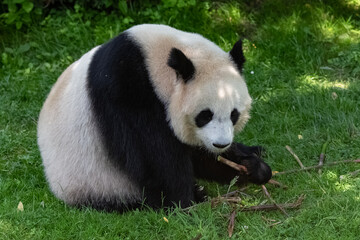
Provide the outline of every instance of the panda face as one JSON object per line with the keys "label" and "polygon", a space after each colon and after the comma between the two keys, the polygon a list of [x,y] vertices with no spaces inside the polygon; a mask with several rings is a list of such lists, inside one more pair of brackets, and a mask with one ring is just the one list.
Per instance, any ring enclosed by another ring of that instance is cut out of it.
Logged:
{"label": "panda face", "polygon": [[[194,91],[190,91],[188,97],[191,101],[187,102],[189,111],[187,114],[191,120],[190,121],[194,127],[194,137],[197,141],[196,145],[204,147],[210,151],[216,153],[220,153],[227,150],[230,146],[233,140],[234,134],[240,130],[248,119],[248,112],[250,105],[251,99],[247,92],[246,86],[240,75],[233,72],[223,72],[226,70],[218,70],[219,74],[207,80],[208,83],[202,86],[195,84],[193,87],[198,89]],[[221,79],[220,75],[224,76]]]}
{"label": "panda face", "polygon": [[251,103],[251,99],[248,93],[247,87],[240,73],[233,66],[225,64],[212,69],[216,71],[202,71],[200,67],[195,64],[196,72],[192,80],[185,82],[178,82],[168,108],[169,119],[172,127],[175,133],[181,141],[190,145],[202,147],[216,154],[226,151],[230,146],[233,140],[235,134],[241,130],[249,118],[249,111]]}

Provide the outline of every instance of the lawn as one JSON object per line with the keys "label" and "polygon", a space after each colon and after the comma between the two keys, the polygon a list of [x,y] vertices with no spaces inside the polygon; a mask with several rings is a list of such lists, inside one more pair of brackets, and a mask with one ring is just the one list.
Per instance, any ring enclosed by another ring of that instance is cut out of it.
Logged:
{"label": "lawn", "polygon": [[[249,145],[263,145],[266,150],[266,160],[275,172],[300,168],[285,146],[289,144],[305,166],[317,165],[323,144],[328,143],[325,163],[360,158],[360,0],[296,1],[277,0],[271,1],[198,1],[172,8],[170,1],[162,1],[168,4],[136,3],[127,9],[126,14],[119,12],[98,12],[77,6],[73,9],[52,10],[41,20],[19,30],[3,25],[0,29],[0,239],[192,239],[197,237],[203,239],[227,239],[229,217],[233,207],[225,203],[212,208],[210,203],[201,204],[187,212],[177,209],[169,213],[162,211],[134,211],[123,214],[98,212],[91,209],[73,209],[54,197],[47,186],[36,141],[36,127],[39,111],[51,87],[65,68],[94,46],[105,42],[133,25],[143,23],[162,23],[187,31],[200,33],[228,51],[240,37],[244,37],[244,49],[247,60],[244,73],[253,101],[252,117],[242,133],[235,139]],[[307,195],[299,209],[287,210],[289,217],[279,211],[265,212],[237,212],[232,239],[358,239],[360,232],[360,174],[353,177],[350,173],[360,168],[359,164],[347,163],[312,171],[275,176],[274,179],[288,185],[287,189],[277,188],[268,184],[267,188],[277,203],[293,202],[302,194]],[[242,207],[270,203],[259,186],[250,185],[242,196]],[[223,194],[236,187],[201,181],[207,188],[212,197]],[[23,203],[23,211],[19,210],[19,202]]]}

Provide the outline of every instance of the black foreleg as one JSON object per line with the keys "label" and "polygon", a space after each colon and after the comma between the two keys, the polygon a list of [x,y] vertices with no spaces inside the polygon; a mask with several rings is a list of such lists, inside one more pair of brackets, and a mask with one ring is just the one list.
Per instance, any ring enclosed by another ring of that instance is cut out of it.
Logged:
{"label": "black foreleg", "polygon": [[263,151],[262,147],[257,146],[251,147],[238,143],[233,143],[229,149],[220,155],[234,162],[245,166],[248,170],[248,175],[239,174],[239,172],[226,165],[217,161],[217,156],[204,150],[196,150],[193,156],[193,163],[195,175],[200,178],[216,181],[222,183],[228,183],[236,176],[238,176],[238,183],[243,183],[250,182],[258,184],[266,183],[271,177],[271,169],[260,157],[262,151]]}

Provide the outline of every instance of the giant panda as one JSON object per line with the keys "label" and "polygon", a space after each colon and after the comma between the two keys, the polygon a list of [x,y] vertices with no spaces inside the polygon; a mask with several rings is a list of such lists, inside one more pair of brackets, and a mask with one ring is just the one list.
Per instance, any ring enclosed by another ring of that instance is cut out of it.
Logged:
{"label": "giant panda", "polygon": [[[86,206],[105,211],[123,211],[146,206],[156,209],[163,207],[170,208],[174,206],[187,207],[193,203],[204,200],[204,194],[196,184],[196,177],[226,183],[237,176],[240,183],[252,182],[258,184],[266,183],[271,177],[271,169],[261,158],[260,153],[261,147],[250,147],[233,141],[234,135],[240,131],[248,120],[252,100],[242,74],[242,70],[245,60],[242,49],[242,41],[237,41],[229,53],[225,52],[212,42],[197,34],[185,32],[163,25],[144,24],[135,26],[125,31],[107,43],[93,48],[65,70],[52,88],[42,108],[38,122],[38,143],[47,180],[54,195],[70,206]],[[248,168],[249,175],[243,175],[216,160],[219,154]]]}

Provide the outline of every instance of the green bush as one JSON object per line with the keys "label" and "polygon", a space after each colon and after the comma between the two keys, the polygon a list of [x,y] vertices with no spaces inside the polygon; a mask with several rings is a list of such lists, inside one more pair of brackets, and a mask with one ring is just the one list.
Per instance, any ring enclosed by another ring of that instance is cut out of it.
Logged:
{"label": "green bush", "polygon": [[36,5],[34,0],[3,0],[2,3],[2,13],[0,16],[1,22],[4,22],[6,26],[11,26],[15,25],[17,29],[21,29],[23,25],[28,25],[32,22],[32,18],[35,16],[40,16],[42,13],[42,9],[40,6]]}
{"label": "green bush", "polygon": [[[151,20],[156,21],[160,19],[160,12],[167,15],[171,15],[173,19],[178,16],[181,11],[186,8],[190,8],[196,6],[196,0],[166,0],[140,1],[118,0],[97,0],[93,1],[89,0],[46,0],[41,2],[33,0],[3,0],[0,9],[0,22],[9,27],[16,26],[17,29],[20,29],[24,26],[28,26],[32,23],[35,22],[34,19],[38,20],[42,17],[44,18],[51,9],[61,9],[66,8],[73,9],[77,12],[88,12],[92,10],[99,12],[107,11],[105,12],[118,11],[124,18],[125,16],[124,24],[133,23],[132,17],[141,15],[142,16],[149,17]],[[137,9],[143,9],[140,13],[132,11],[134,4]],[[154,5],[158,11],[154,10]],[[44,8],[45,14],[43,11]]]}

